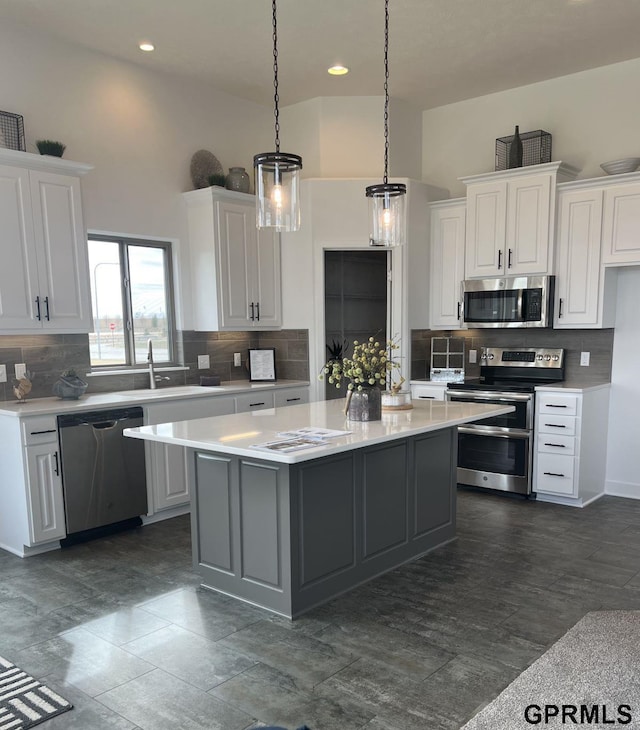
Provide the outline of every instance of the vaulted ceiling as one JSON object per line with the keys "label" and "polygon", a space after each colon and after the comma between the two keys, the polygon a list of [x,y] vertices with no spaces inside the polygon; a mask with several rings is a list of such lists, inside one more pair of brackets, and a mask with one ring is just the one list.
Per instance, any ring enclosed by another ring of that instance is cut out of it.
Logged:
{"label": "vaulted ceiling", "polygon": [[[640,0],[390,0],[390,94],[425,109],[633,58],[639,57]],[[272,104],[271,3],[267,0],[0,0],[1,20],[30,28],[152,69],[195,78],[237,96],[265,104]],[[384,0],[278,0],[278,18],[281,103],[287,105],[320,96],[382,95]],[[325,69],[336,62],[350,67],[349,75],[331,78]],[[139,41],[151,39],[157,50],[146,54],[137,49]]]}

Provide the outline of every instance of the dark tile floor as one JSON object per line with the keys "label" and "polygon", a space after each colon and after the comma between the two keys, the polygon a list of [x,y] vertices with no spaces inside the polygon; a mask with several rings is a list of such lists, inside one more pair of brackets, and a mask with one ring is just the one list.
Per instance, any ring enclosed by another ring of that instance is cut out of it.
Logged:
{"label": "dark tile floor", "polygon": [[582,510],[461,490],[458,508],[458,541],[351,592],[293,622],[200,588],[190,568],[189,519],[177,518],[113,537],[24,560],[0,551],[0,654],[49,684],[75,704],[75,709],[44,724],[43,729],[89,730],[141,728],[152,730],[197,728],[234,730],[276,723],[292,729],[306,722],[313,730],[396,730],[458,728],[499,692],[587,612],[596,609],[640,609],[640,502],[607,497]]}

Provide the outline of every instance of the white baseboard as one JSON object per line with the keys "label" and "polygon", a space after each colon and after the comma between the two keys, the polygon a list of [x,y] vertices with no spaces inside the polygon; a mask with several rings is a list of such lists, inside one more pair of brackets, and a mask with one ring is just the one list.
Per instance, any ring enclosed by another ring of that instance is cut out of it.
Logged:
{"label": "white baseboard", "polygon": [[188,504],[159,511],[151,515],[143,515],[141,518],[144,525],[151,524],[178,516],[190,513],[190,504]]}
{"label": "white baseboard", "polygon": [[621,482],[619,481],[607,480],[605,483],[605,493],[609,495],[634,499],[640,499],[640,484],[636,483]]}

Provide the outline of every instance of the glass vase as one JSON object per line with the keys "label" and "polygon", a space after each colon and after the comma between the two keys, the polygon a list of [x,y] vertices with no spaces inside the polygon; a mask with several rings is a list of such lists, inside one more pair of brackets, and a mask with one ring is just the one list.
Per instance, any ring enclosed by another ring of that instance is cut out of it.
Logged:
{"label": "glass vase", "polygon": [[363,385],[362,390],[354,389],[348,397],[347,418],[354,421],[364,421],[381,420],[381,389],[377,386]]}

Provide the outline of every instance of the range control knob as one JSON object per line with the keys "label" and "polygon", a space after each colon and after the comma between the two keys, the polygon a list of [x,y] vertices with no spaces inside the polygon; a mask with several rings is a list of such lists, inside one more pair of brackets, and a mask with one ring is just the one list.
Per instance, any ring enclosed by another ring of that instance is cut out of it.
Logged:
{"label": "range control knob", "polygon": [[487,358],[487,354],[483,352],[481,355],[481,360],[486,360]]}
{"label": "range control knob", "polygon": [[493,354],[489,354],[488,357],[489,360],[493,360],[494,359],[494,355]]}
{"label": "range control knob", "polygon": [[558,355],[554,355],[552,358],[553,361],[559,361],[559,359],[560,359]]}
{"label": "range control knob", "polygon": [[544,358],[545,360],[546,361],[551,361],[551,355],[547,354],[547,356],[546,354]]}
{"label": "range control knob", "polygon": [[542,361],[543,360],[543,356],[540,354],[539,353],[536,357],[536,358],[538,361]]}

